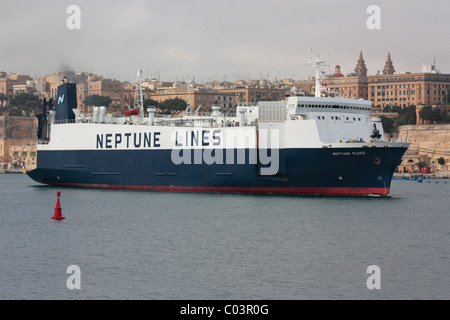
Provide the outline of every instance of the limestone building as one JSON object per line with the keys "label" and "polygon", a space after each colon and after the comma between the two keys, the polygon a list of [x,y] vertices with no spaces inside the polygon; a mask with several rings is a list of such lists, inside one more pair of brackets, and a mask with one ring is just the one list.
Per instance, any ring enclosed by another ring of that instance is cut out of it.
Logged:
{"label": "limestone building", "polygon": [[450,102],[448,95],[450,87],[450,74],[442,74],[436,71],[435,66],[424,70],[429,72],[413,73],[408,72],[400,74],[396,73],[389,53],[385,66],[381,75],[368,76],[368,100],[372,101],[373,105],[382,107],[391,106],[395,106],[406,107],[412,105],[442,105]]}

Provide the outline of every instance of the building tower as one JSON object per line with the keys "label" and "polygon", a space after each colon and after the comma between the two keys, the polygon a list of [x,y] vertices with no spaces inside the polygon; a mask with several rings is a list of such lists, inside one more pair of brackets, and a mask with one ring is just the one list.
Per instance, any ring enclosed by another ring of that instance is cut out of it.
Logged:
{"label": "building tower", "polygon": [[341,67],[338,65],[336,65],[335,68],[335,74],[334,72],[333,77],[344,77],[344,76],[341,72]]}
{"label": "building tower", "polygon": [[367,70],[364,59],[363,58],[362,51],[360,51],[360,55],[356,66],[355,71],[356,75],[362,77],[367,77]]}
{"label": "building tower", "polygon": [[384,67],[383,71],[383,75],[391,75],[395,73],[395,68],[394,70],[393,64],[391,60],[390,52],[389,51],[385,66]]}

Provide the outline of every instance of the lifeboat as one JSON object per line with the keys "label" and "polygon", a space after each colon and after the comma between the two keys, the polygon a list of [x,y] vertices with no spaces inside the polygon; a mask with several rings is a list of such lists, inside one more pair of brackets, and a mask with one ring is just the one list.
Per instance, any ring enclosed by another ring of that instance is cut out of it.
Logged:
{"label": "lifeboat", "polygon": [[129,110],[125,110],[124,109],[123,114],[127,116],[135,115],[139,115],[140,111],[139,113],[139,109],[133,109]]}

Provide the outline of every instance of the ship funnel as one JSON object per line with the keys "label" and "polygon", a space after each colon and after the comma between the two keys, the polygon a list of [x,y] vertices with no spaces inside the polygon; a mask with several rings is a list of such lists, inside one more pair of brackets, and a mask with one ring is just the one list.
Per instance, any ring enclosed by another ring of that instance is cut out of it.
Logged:
{"label": "ship funnel", "polygon": [[55,109],[56,109],[55,120],[58,122],[69,122],[69,120],[75,120],[75,115],[72,109],[77,108],[77,101],[76,84],[72,83],[64,83],[58,87],[57,94],[57,103]]}

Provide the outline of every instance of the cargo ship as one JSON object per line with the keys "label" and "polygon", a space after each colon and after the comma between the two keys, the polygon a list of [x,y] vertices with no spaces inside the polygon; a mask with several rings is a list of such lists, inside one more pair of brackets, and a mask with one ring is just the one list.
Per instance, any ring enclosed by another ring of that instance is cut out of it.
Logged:
{"label": "cargo ship", "polygon": [[236,106],[233,114],[226,112],[219,106],[212,106],[210,114],[195,110],[189,105],[182,116],[159,116],[154,107],[144,111],[140,76],[136,91],[135,106],[121,115],[116,117],[106,112],[106,107],[94,107],[92,114],[84,115],[77,110],[76,84],[65,83],[58,87],[57,102],[53,110],[45,110],[39,117],[39,143],[37,147],[37,168],[27,173],[34,180],[43,184],[72,187],[187,192],[330,195],[343,196],[389,196],[394,171],[408,147],[409,143],[386,141],[380,119],[371,117],[371,102],[365,100],[324,97],[317,93],[320,83],[316,82],[316,97],[291,96],[281,101],[261,101],[254,104]]}

